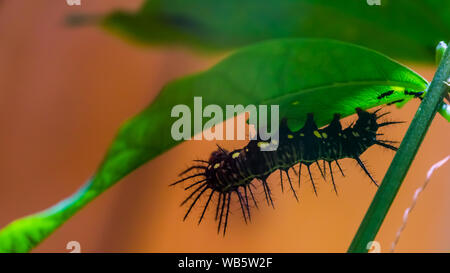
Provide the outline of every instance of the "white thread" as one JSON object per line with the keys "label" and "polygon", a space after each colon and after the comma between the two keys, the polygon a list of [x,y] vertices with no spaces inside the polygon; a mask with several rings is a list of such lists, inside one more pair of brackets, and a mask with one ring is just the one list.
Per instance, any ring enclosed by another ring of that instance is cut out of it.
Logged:
{"label": "white thread", "polygon": [[418,198],[420,194],[425,188],[429,182],[431,177],[431,176],[435,170],[445,164],[450,158],[450,156],[448,156],[436,163],[431,167],[427,173],[427,176],[425,181],[423,185],[416,190],[413,197],[411,205],[405,211],[403,215],[403,222],[401,226],[398,230],[396,234],[396,237],[391,246],[391,252],[394,252],[394,250],[400,238],[402,231],[405,229],[409,215],[415,206],[417,202]]}

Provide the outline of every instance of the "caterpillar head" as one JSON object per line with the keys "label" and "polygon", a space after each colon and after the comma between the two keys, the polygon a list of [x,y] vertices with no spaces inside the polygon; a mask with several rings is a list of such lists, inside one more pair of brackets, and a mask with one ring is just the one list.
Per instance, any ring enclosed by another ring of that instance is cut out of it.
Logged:
{"label": "caterpillar head", "polygon": [[208,166],[205,173],[206,180],[210,188],[221,192],[225,190],[226,185],[224,185],[224,178],[228,176],[227,160],[229,157],[229,152],[219,146],[216,151],[212,152],[208,161]]}
{"label": "caterpillar head", "polygon": [[228,151],[218,146],[218,148],[217,150],[212,152],[208,161],[211,166],[213,166],[221,162],[225,159],[226,159],[228,155]]}

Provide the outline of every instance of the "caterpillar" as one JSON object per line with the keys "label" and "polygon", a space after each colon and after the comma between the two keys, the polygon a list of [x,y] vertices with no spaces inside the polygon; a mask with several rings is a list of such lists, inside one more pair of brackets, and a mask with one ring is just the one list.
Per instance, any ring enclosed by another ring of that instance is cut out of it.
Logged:
{"label": "caterpillar", "polygon": [[[258,138],[250,141],[245,147],[229,152],[219,146],[217,150],[211,153],[209,160],[194,160],[196,163],[181,173],[181,177],[196,170],[196,172],[169,185],[172,186],[186,182],[190,183],[184,189],[192,191],[189,195],[180,205],[184,205],[191,201],[183,220],[185,220],[203,195],[207,196],[206,202],[198,222],[201,223],[214,195],[218,195],[217,203],[215,207],[215,219],[218,223],[218,234],[222,228],[224,236],[227,229],[231,198],[234,193],[239,202],[244,221],[251,220],[250,205],[250,199],[257,209],[258,204],[253,191],[256,183],[260,183],[264,191],[266,201],[268,205],[274,207],[271,190],[267,180],[270,174],[278,170],[281,178],[281,189],[284,190],[282,173],[287,175],[288,184],[295,199],[299,200],[288,171],[292,168],[296,174],[295,165],[299,164],[298,171],[298,184],[300,188],[301,167],[305,164],[315,194],[317,195],[315,183],[311,174],[311,165],[316,164],[323,178],[325,178],[326,165],[328,165],[334,190],[337,194],[332,168],[332,163],[336,164],[344,177],[344,174],[338,160],[345,158],[354,159],[374,184],[378,185],[361,160],[360,155],[374,144],[396,151],[397,147],[390,144],[394,141],[379,139],[382,134],[377,133],[379,128],[392,124],[403,123],[394,121],[376,122],[382,117],[389,113],[378,114],[381,108],[373,112],[367,112],[357,107],[358,120],[343,130],[339,114],[335,114],[329,125],[321,129],[317,127],[313,114],[308,114],[304,125],[300,130],[293,132],[288,128],[286,119],[282,120],[279,129],[279,142],[278,149],[274,151],[261,151],[262,147],[270,144]],[[323,161],[323,171],[319,164],[319,160]]]}

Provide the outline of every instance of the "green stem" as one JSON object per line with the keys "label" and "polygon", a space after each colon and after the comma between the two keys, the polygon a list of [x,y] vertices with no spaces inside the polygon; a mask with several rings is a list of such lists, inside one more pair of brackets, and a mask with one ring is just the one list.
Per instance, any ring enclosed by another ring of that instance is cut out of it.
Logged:
{"label": "green stem", "polygon": [[442,106],[443,97],[448,91],[448,86],[443,82],[450,78],[450,50],[446,50],[438,68],[425,96],[417,111],[395,156],[358,230],[348,250],[350,253],[361,252],[368,252],[367,244],[373,240],[378,232],[401,185],[424,137],[436,113]]}

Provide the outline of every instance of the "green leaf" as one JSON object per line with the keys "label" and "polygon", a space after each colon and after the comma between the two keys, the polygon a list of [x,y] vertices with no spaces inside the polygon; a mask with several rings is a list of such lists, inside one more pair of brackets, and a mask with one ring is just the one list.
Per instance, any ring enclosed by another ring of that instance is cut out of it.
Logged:
{"label": "green leaf", "polygon": [[327,0],[224,0],[220,1],[200,0],[147,0],[137,12],[117,11],[107,15],[101,20],[101,24],[109,30],[132,40],[147,44],[184,44],[202,48],[219,49],[229,49],[268,39],[298,37],[335,39],[354,43],[372,48],[399,58],[434,62],[434,51],[436,43],[450,37],[450,1],[434,0],[413,1],[409,0],[381,0],[381,6],[369,5],[363,0],[346,0],[344,5],[343,1]]}
{"label": "green leaf", "polygon": [[[171,118],[171,110],[175,105],[184,104],[193,109],[193,96],[203,97],[203,105],[214,104],[221,106],[242,104],[267,105],[280,104],[280,118],[288,117],[292,126],[300,126],[304,121],[307,113],[313,113],[318,127],[328,124],[335,113],[339,113],[344,117],[354,113],[356,107],[368,108],[405,98],[404,89],[411,91],[424,91],[428,84],[423,78],[404,66],[374,51],[354,45],[329,40],[301,39],[285,39],[261,43],[238,51],[207,71],[173,81],[165,86],[157,97],[146,109],[123,125],[96,174],[78,193],[46,211],[15,221],[0,232],[0,252],[27,251],[36,245],[82,207],[133,170],[177,144],[171,136],[171,127],[176,118]],[[389,90],[396,90],[393,94],[380,100],[376,97]]]}

